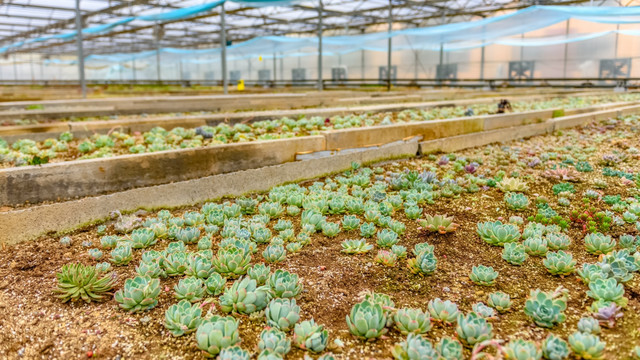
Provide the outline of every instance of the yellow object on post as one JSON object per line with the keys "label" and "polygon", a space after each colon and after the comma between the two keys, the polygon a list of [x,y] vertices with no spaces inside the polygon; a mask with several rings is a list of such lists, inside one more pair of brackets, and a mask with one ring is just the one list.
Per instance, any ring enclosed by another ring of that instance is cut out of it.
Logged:
{"label": "yellow object on post", "polygon": [[245,87],[244,80],[240,79],[241,80],[238,80],[237,86],[237,90],[240,91],[244,91],[245,89]]}

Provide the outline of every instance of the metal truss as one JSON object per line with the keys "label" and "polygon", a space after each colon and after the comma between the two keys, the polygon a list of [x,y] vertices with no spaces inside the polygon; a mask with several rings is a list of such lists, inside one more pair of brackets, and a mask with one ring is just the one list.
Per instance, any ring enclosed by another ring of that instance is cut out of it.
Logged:
{"label": "metal truss", "polygon": [[[84,51],[86,55],[152,50],[158,47],[193,48],[219,47],[220,43],[220,14],[217,8],[210,12],[185,19],[157,24],[135,21],[119,27],[108,33],[84,37]],[[228,42],[237,43],[256,37],[269,35],[316,36],[319,22],[319,0],[297,2],[290,6],[247,7],[233,2],[226,3],[226,38]],[[468,21],[488,17],[538,4],[560,4],[564,5],[582,3],[588,0],[404,0],[391,0],[393,29],[431,26],[449,22]],[[0,0],[0,46],[5,46],[15,42],[46,35],[75,31],[75,0]],[[323,27],[325,36],[363,33],[386,30],[389,19],[390,0],[323,0]],[[93,26],[109,23],[121,18],[135,15],[156,13],[201,4],[203,0],[82,0],[80,4],[84,26]],[[73,39],[33,44],[15,49],[13,52],[41,53],[47,55],[75,54],[77,44]],[[606,0],[597,0],[594,5],[601,4]]]}

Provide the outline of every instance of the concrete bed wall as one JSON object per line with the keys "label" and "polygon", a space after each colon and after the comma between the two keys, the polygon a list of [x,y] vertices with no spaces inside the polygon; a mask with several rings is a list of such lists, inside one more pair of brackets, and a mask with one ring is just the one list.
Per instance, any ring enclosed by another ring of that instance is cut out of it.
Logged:
{"label": "concrete bed wall", "polygon": [[591,122],[640,112],[640,106],[636,105],[610,110],[603,110],[590,113],[565,116],[538,123],[522,125],[424,141],[418,144],[414,139],[381,146],[373,149],[346,153],[303,161],[297,161],[276,165],[160,185],[140,188],[104,195],[46,205],[38,205],[22,209],[0,212],[0,243],[11,244],[31,240],[47,234],[70,231],[107,218],[112,211],[117,210],[128,212],[143,208],[148,210],[162,208],[173,208],[192,205],[227,196],[238,196],[251,192],[266,191],[272,187],[286,183],[319,177],[347,169],[352,161],[367,163],[390,159],[411,157],[419,153],[458,151],[467,148],[502,142],[549,133],[560,129],[587,124]]}
{"label": "concrete bed wall", "polygon": [[[167,116],[144,118],[85,121],[0,127],[0,137],[11,143],[27,136],[31,139],[37,141],[42,141],[48,138],[57,138],[61,132],[71,131],[78,137],[90,136],[94,133],[106,133],[114,129],[126,133],[141,132],[148,131],[157,125],[169,129],[180,126],[187,128],[207,125],[214,126],[222,122],[231,124],[267,120],[284,117],[315,116],[333,116],[354,113],[370,113],[402,111],[409,109],[423,109],[493,103],[497,101],[502,97],[487,97],[458,100],[446,100],[421,102],[369,105],[363,106],[345,106],[326,108],[318,108],[270,111],[252,111],[233,113],[224,113],[204,115]],[[546,99],[555,95],[523,95],[511,100],[528,101]],[[560,93],[559,97],[574,95]]]}

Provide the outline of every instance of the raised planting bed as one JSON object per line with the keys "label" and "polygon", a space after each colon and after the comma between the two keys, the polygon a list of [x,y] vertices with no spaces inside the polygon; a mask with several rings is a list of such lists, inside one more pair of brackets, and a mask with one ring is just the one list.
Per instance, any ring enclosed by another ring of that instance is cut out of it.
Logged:
{"label": "raised planting bed", "polygon": [[[496,114],[496,99],[471,100],[460,101],[379,105],[351,108],[337,108],[258,112],[158,119],[121,120],[90,122],[50,124],[0,128],[0,150],[3,138],[14,151],[5,150],[0,162],[0,166],[26,165],[35,161],[39,163],[114,156],[130,153],[141,153],[230,143],[314,135],[320,131],[430,120]],[[640,94],[611,94],[606,96],[555,98],[533,101],[527,98],[512,104],[513,111],[517,113],[534,110],[556,110],[555,116],[564,115],[560,108],[570,113],[581,111],[593,111],[595,106],[606,108],[621,105],[616,102],[634,102],[640,99]]]}
{"label": "raised planting bed", "polygon": [[[156,112],[131,114],[122,116],[113,113],[101,116],[72,116],[49,119],[38,119],[22,118],[0,122],[0,134],[38,133],[55,131],[47,127],[52,125],[61,126],[59,132],[70,130],[80,131],[90,129],[90,130],[106,132],[116,126],[125,128],[129,125],[133,126],[129,131],[147,131],[154,125],[153,121],[167,124],[162,126],[172,127],[171,123],[177,120],[216,122],[224,121],[235,122],[269,119],[280,116],[293,116],[310,115],[326,116],[332,114],[339,114],[345,111],[374,111],[380,108],[374,104],[396,104],[398,109],[407,109],[408,105],[430,107],[447,107],[476,103],[470,100],[476,99],[478,103],[496,103],[505,96],[494,92],[458,93],[426,93],[420,92],[407,95],[373,94],[363,97],[350,97],[351,93],[344,94],[340,93],[327,100],[327,95],[318,95],[318,105],[299,106],[288,104],[280,109],[297,109],[293,111],[281,110],[282,113],[271,111],[255,111],[265,107],[257,105],[250,111],[239,109],[222,113],[215,111],[178,111],[179,107],[172,108],[173,112],[169,113]],[[539,100],[570,97],[585,97],[615,95],[610,91],[569,92],[545,92],[534,94],[517,92],[508,94],[510,101]],[[355,107],[363,110],[354,110]]]}
{"label": "raised planting bed", "polygon": [[[348,148],[357,148],[375,145],[371,141],[377,141],[382,144],[417,136],[427,140],[541,122],[550,119],[559,110],[541,110],[514,114],[494,115],[398,124],[348,130],[323,132],[319,135],[269,141],[258,141],[134,155],[128,155],[89,160],[74,161],[5,169],[0,170],[0,205],[14,205],[66,200],[71,198],[96,195],[129,189],[197,178],[205,176],[255,168],[294,161],[297,154]],[[577,124],[598,117],[618,116],[620,109],[615,107],[611,110],[597,111],[569,118]],[[536,131],[554,127],[552,123],[535,127]],[[628,112],[637,112],[640,106],[623,108]]]}
{"label": "raised planting bed", "polygon": [[[171,211],[140,212],[60,236],[49,236],[0,249],[0,304],[6,304],[1,312],[0,353],[1,357],[48,358],[202,358],[224,352],[250,353],[254,359],[266,348],[285,353],[284,359],[318,358],[355,359],[406,359],[404,351],[437,358],[439,353],[451,359],[484,358],[499,351],[506,358],[540,359],[542,351],[549,358],[627,359],[639,351],[637,330],[640,325],[639,230],[638,173],[640,151],[636,148],[640,124],[634,115],[529,139],[368,167],[354,163],[350,170],[307,182],[278,186],[263,194],[247,194]],[[92,273],[102,282],[94,288],[87,304],[74,289],[73,273]],[[214,332],[223,327],[225,343]],[[291,313],[281,310],[296,300]]]}

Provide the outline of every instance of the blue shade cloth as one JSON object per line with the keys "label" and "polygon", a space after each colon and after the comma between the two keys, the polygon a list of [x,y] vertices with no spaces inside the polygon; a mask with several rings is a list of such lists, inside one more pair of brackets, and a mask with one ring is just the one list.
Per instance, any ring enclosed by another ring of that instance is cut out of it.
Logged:
{"label": "blue shade cloth", "polygon": [[[393,38],[393,50],[433,50],[454,51],[471,49],[494,44],[525,47],[546,46],[589,40],[615,33],[616,30],[602,32],[533,38],[518,38],[524,34],[572,19],[605,24],[640,24],[640,6],[627,7],[532,6],[512,13],[475,21],[447,24],[438,26],[347,36],[336,36],[324,37],[324,53],[328,55],[335,54],[344,54],[361,50],[386,52],[389,37]],[[228,55],[230,59],[247,59],[261,57],[274,57],[301,56],[291,54],[313,54],[317,52],[318,41],[316,37],[265,36],[240,43],[228,47]],[[198,5],[157,14],[126,18],[110,23],[83,29],[83,34],[97,34],[107,32],[118,26],[137,20],[158,22],[183,19],[206,12],[222,4],[225,0],[217,0]],[[135,54],[115,54],[99,57],[90,55],[87,60],[122,62],[156,55],[155,50]],[[70,39],[76,37],[76,31],[17,42],[0,48],[0,53],[9,51],[27,44],[55,39]],[[189,56],[211,54],[219,54],[220,49],[182,49],[162,48],[161,53],[176,56]],[[295,0],[231,0],[237,3],[253,6],[271,6],[286,5],[296,2]],[[638,36],[639,30],[619,30],[617,33],[630,36]]]}

